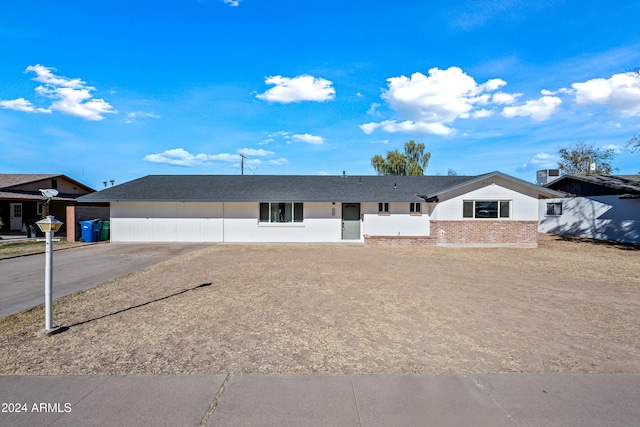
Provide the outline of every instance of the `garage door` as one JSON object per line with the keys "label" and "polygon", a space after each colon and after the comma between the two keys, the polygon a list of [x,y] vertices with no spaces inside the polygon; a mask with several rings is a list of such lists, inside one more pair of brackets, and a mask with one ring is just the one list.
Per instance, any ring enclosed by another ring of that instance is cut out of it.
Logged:
{"label": "garage door", "polygon": [[218,203],[126,203],[118,202],[111,204],[111,240],[115,242],[221,242],[223,238],[222,227],[222,205]]}

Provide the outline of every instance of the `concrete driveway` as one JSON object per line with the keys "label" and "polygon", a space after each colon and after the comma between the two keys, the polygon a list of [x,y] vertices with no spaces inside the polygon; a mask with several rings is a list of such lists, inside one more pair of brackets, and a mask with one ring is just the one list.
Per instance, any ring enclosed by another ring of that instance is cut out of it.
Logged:
{"label": "concrete driveway", "polygon": [[[103,243],[53,252],[53,299],[62,297],[133,272],[183,254],[209,246],[212,244],[185,243],[128,244],[121,243]],[[38,254],[16,258],[0,260],[0,318],[5,316],[44,303],[44,278],[45,254]]]}

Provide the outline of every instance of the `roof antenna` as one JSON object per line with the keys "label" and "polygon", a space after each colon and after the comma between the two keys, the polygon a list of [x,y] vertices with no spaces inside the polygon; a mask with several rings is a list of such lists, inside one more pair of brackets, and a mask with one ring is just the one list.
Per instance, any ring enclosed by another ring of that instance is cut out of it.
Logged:
{"label": "roof antenna", "polygon": [[347,177],[346,176],[346,171],[343,170],[342,175],[343,178]]}
{"label": "roof antenna", "polygon": [[246,157],[244,155],[240,154],[241,158],[241,175],[244,175],[244,161]]}

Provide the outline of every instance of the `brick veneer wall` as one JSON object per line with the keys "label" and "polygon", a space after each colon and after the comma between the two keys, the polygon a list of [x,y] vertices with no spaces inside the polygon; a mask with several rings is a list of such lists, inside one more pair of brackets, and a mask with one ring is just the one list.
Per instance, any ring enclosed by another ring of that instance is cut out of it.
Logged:
{"label": "brick veneer wall", "polygon": [[437,238],[430,236],[376,236],[364,235],[366,245],[379,246],[435,246],[437,243]]}
{"label": "brick veneer wall", "polygon": [[532,247],[537,246],[538,221],[480,220],[446,221],[432,220],[430,224],[431,236],[364,236],[366,245],[405,246],[509,246]]}
{"label": "brick veneer wall", "polygon": [[437,239],[437,245],[492,245],[537,246],[537,239],[538,221],[474,220],[452,221],[444,221],[432,220],[430,224],[431,230],[431,235]]}

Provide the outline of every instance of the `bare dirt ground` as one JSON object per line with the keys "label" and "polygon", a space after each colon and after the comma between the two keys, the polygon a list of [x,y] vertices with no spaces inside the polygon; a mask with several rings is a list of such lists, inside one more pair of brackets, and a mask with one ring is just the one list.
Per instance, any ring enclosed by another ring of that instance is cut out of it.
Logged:
{"label": "bare dirt ground", "polygon": [[42,306],[0,320],[0,375],[244,373],[395,373],[602,372],[640,373],[640,252],[639,247],[601,244],[541,235],[539,249],[472,249],[303,245],[216,245],[160,264],[54,302],[54,322],[68,329],[60,334],[44,338],[36,336],[45,321]]}

